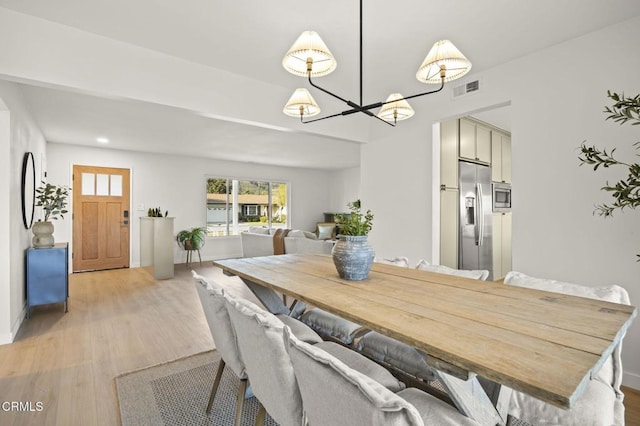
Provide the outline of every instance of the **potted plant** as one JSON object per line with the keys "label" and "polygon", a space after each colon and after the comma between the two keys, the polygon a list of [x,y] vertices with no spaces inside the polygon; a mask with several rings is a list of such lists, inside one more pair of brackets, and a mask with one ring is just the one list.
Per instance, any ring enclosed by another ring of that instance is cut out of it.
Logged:
{"label": "potted plant", "polygon": [[198,250],[205,245],[206,239],[206,227],[195,227],[190,229],[185,230],[181,230],[176,236],[176,240],[179,246],[185,250]]}
{"label": "potted plant", "polygon": [[149,208],[148,211],[148,217],[163,217],[167,217],[168,215],[168,211],[169,210],[165,211],[164,216],[162,214],[160,207],[156,207],[158,208]]}
{"label": "potted plant", "polygon": [[338,229],[337,242],[332,252],[333,261],[341,278],[349,280],[363,280],[367,278],[370,269],[372,265],[375,253],[368,241],[368,233],[372,230],[373,215],[369,209],[363,214],[361,211],[361,203],[359,199],[348,204],[351,214],[338,214],[335,216]]}
{"label": "potted plant", "polygon": [[53,247],[54,243],[54,239],[53,235],[54,229],[52,222],[49,220],[57,220],[58,216],[63,219],[66,213],[67,201],[70,189],[66,186],[58,186],[42,181],[42,185],[35,190],[36,207],[42,207],[44,214],[44,221],[39,221],[34,224],[32,229],[34,236],[32,241],[35,248],[44,248]]}
{"label": "potted plant", "polygon": [[[584,141],[580,148],[582,154],[578,157],[582,164],[592,165],[595,171],[601,166],[607,168],[615,166],[620,167],[627,173],[627,177],[612,185],[608,183],[600,189],[609,193],[614,199],[613,203],[596,205],[595,213],[607,218],[612,216],[615,210],[634,209],[640,207],[640,163],[626,163],[614,158],[615,148],[609,151],[592,146],[587,146]],[[640,93],[633,97],[626,97],[622,94],[608,91],[607,95],[615,103],[610,107],[605,107],[606,119],[610,119],[620,124],[626,123],[630,121],[632,125],[640,125]],[[640,141],[634,144],[636,150],[640,150]],[[637,261],[640,262],[640,254],[637,254]]]}

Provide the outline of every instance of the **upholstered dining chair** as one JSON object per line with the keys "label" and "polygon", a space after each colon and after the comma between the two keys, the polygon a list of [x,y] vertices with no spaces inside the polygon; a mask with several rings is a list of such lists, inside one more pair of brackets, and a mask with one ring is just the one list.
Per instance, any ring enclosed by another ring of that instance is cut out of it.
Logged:
{"label": "upholstered dining chair", "polygon": [[[240,380],[240,385],[237,393],[235,425],[240,426],[243,407],[248,385],[248,375],[237,345],[236,334],[230,319],[225,302],[225,298],[234,298],[218,284],[214,281],[209,281],[192,270],[198,295],[217,350],[222,355],[216,374],[206,409],[208,414],[211,410],[222,376],[225,367],[229,367]],[[299,321],[285,315],[279,314],[276,316],[291,328],[296,336],[302,340],[316,342],[321,340],[313,331]]]}
{"label": "upholstered dining chair", "polygon": [[[349,346],[354,345],[358,338],[370,331],[358,324],[326,311],[319,308],[311,308],[302,314],[299,319],[316,331],[323,339],[337,342]],[[398,257],[394,258],[376,258],[373,262],[388,264],[405,267],[409,267],[409,260],[405,257]]]}
{"label": "upholstered dining chair", "polygon": [[[622,337],[620,343],[595,375],[587,381],[585,388],[582,394],[575,402],[572,408],[567,410],[556,407],[518,391],[512,391],[508,413],[510,417],[518,419],[518,424],[606,425],[623,425],[625,421],[623,400],[624,396],[620,388],[622,381],[623,371],[621,358],[622,342]],[[520,272],[512,271],[505,276],[504,284],[563,294],[607,301],[627,305],[631,304],[627,290],[617,285],[593,287],[541,278],[532,277]]]}
{"label": "upholstered dining chair", "polygon": [[[414,348],[406,344],[394,339],[373,331],[366,334],[356,342],[355,348],[362,353],[372,359],[402,374],[407,374],[422,381],[432,381],[437,378],[433,369],[428,365],[425,355]],[[465,270],[455,269],[440,265],[433,265],[424,260],[420,260],[417,265],[416,269],[482,280],[486,280],[489,275],[489,271],[485,270]]]}
{"label": "upholstered dining chair", "polygon": [[[243,299],[226,298],[227,308],[236,333],[238,346],[245,362],[253,392],[261,404],[256,425],[263,424],[266,410],[276,422],[283,426],[298,426],[302,424],[303,412],[301,399],[291,363],[284,347],[282,335],[284,324],[272,314]],[[317,335],[316,343],[323,340]]]}
{"label": "upholstered dining chair", "polygon": [[[302,403],[291,363],[285,348],[283,330],[286,329],[298,339],[307,343],[316,345],[331,353],[352,368],[373,378],[392,391],[398,391],[404,388],[404,384],[398,380],[384,368],[354,351],[336,343],[323,341],[320,337],[302,323],[287,317],[273,314],[244,299],[226,298],[227,307],[236,335],[240,352],[245,363],[252,389],[261,404],[257,424],[262,424],[266,410],[280,425],[300,425],[302,420]],[[300,333],[306,327],[308,332]],[[315,334],[315,340],[309,333]]]}
{"label": "upholstered dining chair", "polygon": [[224,297],[225,293],[222,287],[214,282],[210,282],[192,270],[198,295],[217,350],[221,357],[212,388],[206,410],[209,414],[215,398],[225,367],[229,367],[234,374],[240,379],[240,385],[237,394],[236,404],[235,425],[240,425],[248,378],[245,365],[240,355],[234,329],[227,311]]}
{"label": "upholstered dining chair", "polygon": [[300,390],[308,426],[337,425],[364,426],[420,426],[424,425],[455,426],[477,425],[476,422],[461,414],[453,407],[424,392],[414,388],[409,388],[393,393],[374,380],[349,367],[338,359],[316,345],[312,346],[298,339],[285,328],[284,335],[286,345]]}
{"label": "upholstered dining chair", "polygon": [[464,277],[486,281],[490,274],[489,270],[467,270],[451,268],[443,265],[438,265],[432,264],[422,258],[416,265],[416,269],[434,272],[451,275]]}

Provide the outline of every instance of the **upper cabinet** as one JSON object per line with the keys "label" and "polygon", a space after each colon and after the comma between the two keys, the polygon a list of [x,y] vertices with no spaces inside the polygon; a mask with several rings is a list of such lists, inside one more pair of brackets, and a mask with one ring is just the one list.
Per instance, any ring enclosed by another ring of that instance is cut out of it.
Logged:
{"label": "upper cabinet", "polygon": [[491,163],[491,129],[485,126],[480,123],[466,118],[459,119],[459,155],[461,159],[465,159],[482,162],[487,164]]}
{"label": "upper cabinet", "polygon": [[506,134],[492,129],[491,134],[491,159],[492,181],[508,183],[511,183],[512,179],[511,174],[511,138]]}
{"label": "upper cabinet", "polygon": [[441,123],[440,134],[441,132],[440,169],[440,181],[441,189],[449,189],[458,188],[458,120],[450,120]]}

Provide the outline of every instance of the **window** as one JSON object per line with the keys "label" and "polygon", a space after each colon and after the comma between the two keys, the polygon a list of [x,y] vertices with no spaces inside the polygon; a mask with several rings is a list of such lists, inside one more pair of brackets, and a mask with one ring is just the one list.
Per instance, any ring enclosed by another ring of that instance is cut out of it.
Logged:
{"label": "window", "polygon": [[283,182],[275,182],[231,179],[225,178],[207,178],[207,228],[209,236],[219,236],[236,235],[252,226],[265,226],[271,228],[288,228],[288,184]]}
{"label": "window", "polygon": [[82,172],[81,191],[82,195],[91,196],[122,196],[122,184],[123,186],[122,176],[118,175],[99,174]]}
{"label": "window", "polygon": [[259,216],[259,214],[258,205],[243,205],[244,214],[248,216]]}

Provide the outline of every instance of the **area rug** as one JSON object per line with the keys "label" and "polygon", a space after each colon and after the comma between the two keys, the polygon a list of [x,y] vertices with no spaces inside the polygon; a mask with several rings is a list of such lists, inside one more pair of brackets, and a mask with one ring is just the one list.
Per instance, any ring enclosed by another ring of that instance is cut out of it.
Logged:
{"label": "area rug", "polygon": [[[233,425],[235,413],[235,402],[239,381],[230,369],[225,368],[219,388],[210,414],[206,415],[206,407],[220,358],[216,351],[210,351],[122,375],[115,379],[122,425],[182,425],[186,426],[201,425]],[[251,397],[244,402],[242,426],[250,426],[255,424],[255,419],[259,406],[256,397]],[[264,425],[275,426],[278,425],[267,415]]]}

